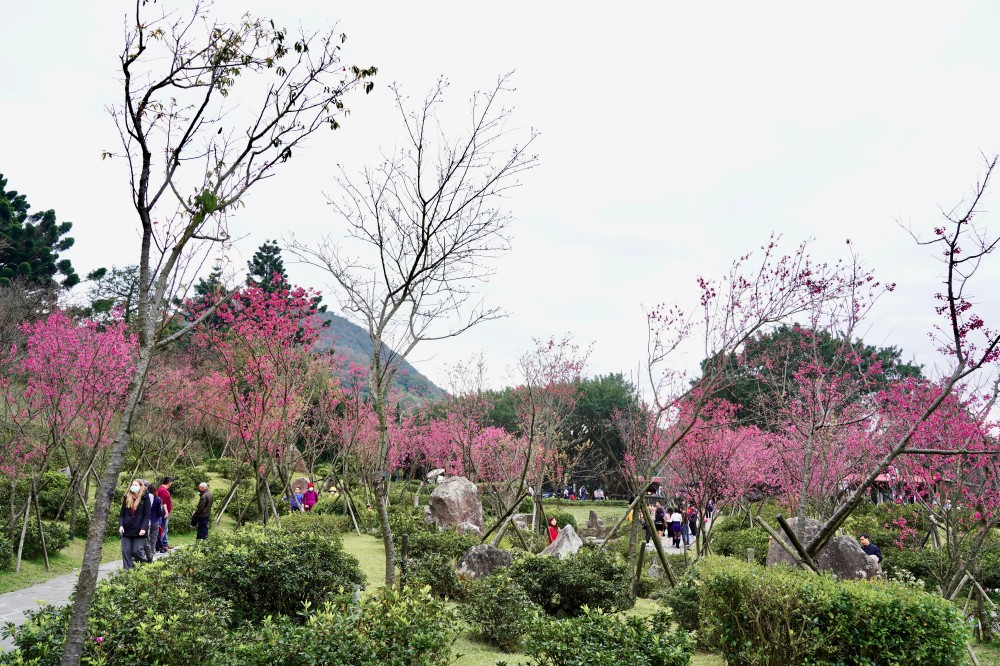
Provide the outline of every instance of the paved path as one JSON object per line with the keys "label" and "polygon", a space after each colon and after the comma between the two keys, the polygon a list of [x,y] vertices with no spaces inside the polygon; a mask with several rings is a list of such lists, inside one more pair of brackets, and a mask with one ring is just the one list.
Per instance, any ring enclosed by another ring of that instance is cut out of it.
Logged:
{"label": "paved path", "polygon": [[[78,580],[79,570],[75,569],[74,573],[62,575],[30,587],[0,595],[0,626],[5,626],[8,621],[18,625],[24,622],[27,611],[36,609],[43,603],[58,605],[67,604]],[[103,579],[123,566],[120,559],[99,565],[99,579]],[[0,651],[12,649],[14,645],[10,639],[1,639],[0,644]],[[156,558],[164,557],[164,554],[157,554]]]}

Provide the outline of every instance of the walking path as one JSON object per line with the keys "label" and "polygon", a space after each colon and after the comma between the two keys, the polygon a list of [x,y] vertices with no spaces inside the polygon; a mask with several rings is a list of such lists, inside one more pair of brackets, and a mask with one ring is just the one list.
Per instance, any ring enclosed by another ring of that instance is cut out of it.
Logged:
{"label": "walking path", "polygon": [[[62,575],[30,587],[0,595],[0,626],[5,626],[8,621],[20,626],[25,621],[28,611],[37,609],[42,604],[67,605],[80,573],[76,569],[74,573]],[[102,579],[123,566],[119,559],[100,565],[98,579]],[[8,638],[0,640],[0,651],[11,650],[14,646],[13,641]],[[157,559],[166,556],[165,554],[156,554]]]}

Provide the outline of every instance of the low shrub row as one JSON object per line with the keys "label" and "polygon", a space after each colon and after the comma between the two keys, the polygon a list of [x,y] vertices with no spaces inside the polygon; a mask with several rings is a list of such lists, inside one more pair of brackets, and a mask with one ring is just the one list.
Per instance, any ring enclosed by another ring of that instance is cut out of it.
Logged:
{"label": "low shrub row", "polygon": [[[728,663],[737,666],[755,664],[826,664],[949,665],[962,663],[969,632],[958,609],[941,597],[891,583],[879,582],[842,581],[784,567],[760,567],[729,558],[710,558],[698,565],[696,590],[701,638],[706,646],[722,653]],[[677,615],[682,623],[690,626],[690,617]],[[670,606],[676,609],[682,606],[675,600]]]}
{"label": "low shrub row", "polygon": [[[309,617],[302,609],[317,608],[328,600],[365,583],[357,561],[343,551],[339,541],[316,534],[253,526],[215,537],[178,550],[158,563],[116,573],[98,585],[90,617],[85,657],[89,663],[124,664],[147,663],[187,663],[194,653],[205,663],[227,663],[223,658],[235,644],[234,631],[244,639],[271,616],[277,625],[308,623]],[[68,608],[43,607],[19,627],[8,626],[2,633],[12,638],[19,651],[0,657],[0,663],[57,664],[68,621]],[[419,625],[425,618],[405,619]]]}

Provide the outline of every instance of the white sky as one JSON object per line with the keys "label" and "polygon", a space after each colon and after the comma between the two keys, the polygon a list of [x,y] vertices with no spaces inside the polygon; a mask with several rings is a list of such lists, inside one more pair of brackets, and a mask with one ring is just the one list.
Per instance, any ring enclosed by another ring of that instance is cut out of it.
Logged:
{"label": "white sky", "polygon": [[[508,310],[509,318],[474,329],[456,340],[416,349],[414,363],[441,384],[443,367],[485,348],[496,383],[533,338],[572,333],[580,344],[594,343],[590,372],[636,372],[646,355],[644,305],[694,298],[694,277],[719,275],[739,255],[760,245],[772,230],[783,234],[788,249],[804,238],[816,238],[815,253],[828,260],[841,255],[847,237],[882,279],[900,284],[896,293],[879,304],[866,340],[895,345],[928,366],[937,362],[926,334],[932,324],[937,265],[896,225],[899,220],[927,230],[938,221],[938,207],[957,204],[983,169],[980,152],[1000,152],[1000,49],[996,41],[1000,2],[701,3],[368,2],[224,0],[214,10],[222,19],[249,10],[289,27],[337,25],[347,36],[344,63],[379,66],[376,92],[347,99],[352,114],[337,133],[323,133],[273,180],[256,189],[232,226],[243,238],[227,256],[238,271],[262,241],[292,232],[305,238],[341,229],[324,200],[336,162],[355,167],[377,161],[380,147],[391,151],[400,130],[387,84],[397,81],[419,98],[442,73],[452,82],[449,100],[461,109],[472,89],[487,86],[501,73],[516,69],[516,121],[542,131],[536,145],[543,161],[509,203],[515,218],[513,248],[486,289],[488,302]],[[128,2],[11,2],[0,52],[2,144],[0,171],[37,208],[55,208],[61,219],[73,221],[76,246],[68,255],[81,275],[98,266],[127,265],[137,260],[136,225],[120,163],[100,160],[101,150],[119,148],[116,130],[104,109],[119,98],[116,70]],[[975,292],[987,302],[984,315],[997,314],[996,267]],[[324,276],[294,266],[285,256],[293,282],[325,288]]]}

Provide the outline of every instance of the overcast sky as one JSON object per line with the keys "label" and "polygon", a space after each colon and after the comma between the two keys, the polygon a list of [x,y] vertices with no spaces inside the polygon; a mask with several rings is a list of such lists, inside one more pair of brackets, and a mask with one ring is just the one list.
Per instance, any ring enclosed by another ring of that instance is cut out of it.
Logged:
{"label": "overcast sky", "polygon": [[[370,2],[224,0],[212,10],[222,19],[248,10],[292,28],[336,26],[347,35],[344,63],[379,67],[375,92],[348,98],[351,114],[337,133],[324,133],[249,198],[232,225],[242,240],[225,254],[231,270],[238,272],[264,239],[339,233],[343,227],[325,202],[336,163],[357,169],[397,145],[400,127],[387,84],[398,81],[413,97],[421,97],[441,74],[452,82],[447,101],[462,110],[470,93],[514,69],[516,125],[538,128],[541,165],[523,177],[524,186],[507,202],[514,216],[513,247],[486,288],[488,303],[505,308],[510,317],[472,330],[455,341],[418,347],[413,361],[435,381],[443,382],[442,367],[484,349],[496,384],[506,381],[505,369],[537,338],[571,333],[580,344],[594,343],[590,372],[637,371],[646,356],[645,306],[665,301],[692,302],[696,275],[717,276],[738,256],[761,245],[772,231],[783,234],[787,248],[809,237],[823,260],[841,257],[847,237],[882,279],[899,283],[898,291],[879,304],[866,335],[867,342],[896,345],[927,366],[938,362],[929,341],[938,266],[898,225],[929,229],[939,221],[939,209],[961,201],[982,171],[982,156],[1000,151],[1000,2],[756,3]],[[105,109],[121,96],[116,73],[128,3],[18,2],[0,46],[2,145],[0,172],[37,208],[55,208],[61,219],[73,221],[76,245],[68,255],[81,274],[97,267],[137,262],[136,223],[120,161],[101,161],[101,150],[119,148],[116,130]],[[988,314],[999,313],[995,267],[976,292]],[[330,291],[324,276],[296,266],[286,257],[292,281]],[[997,208],[996,192],[985,207]]]}

